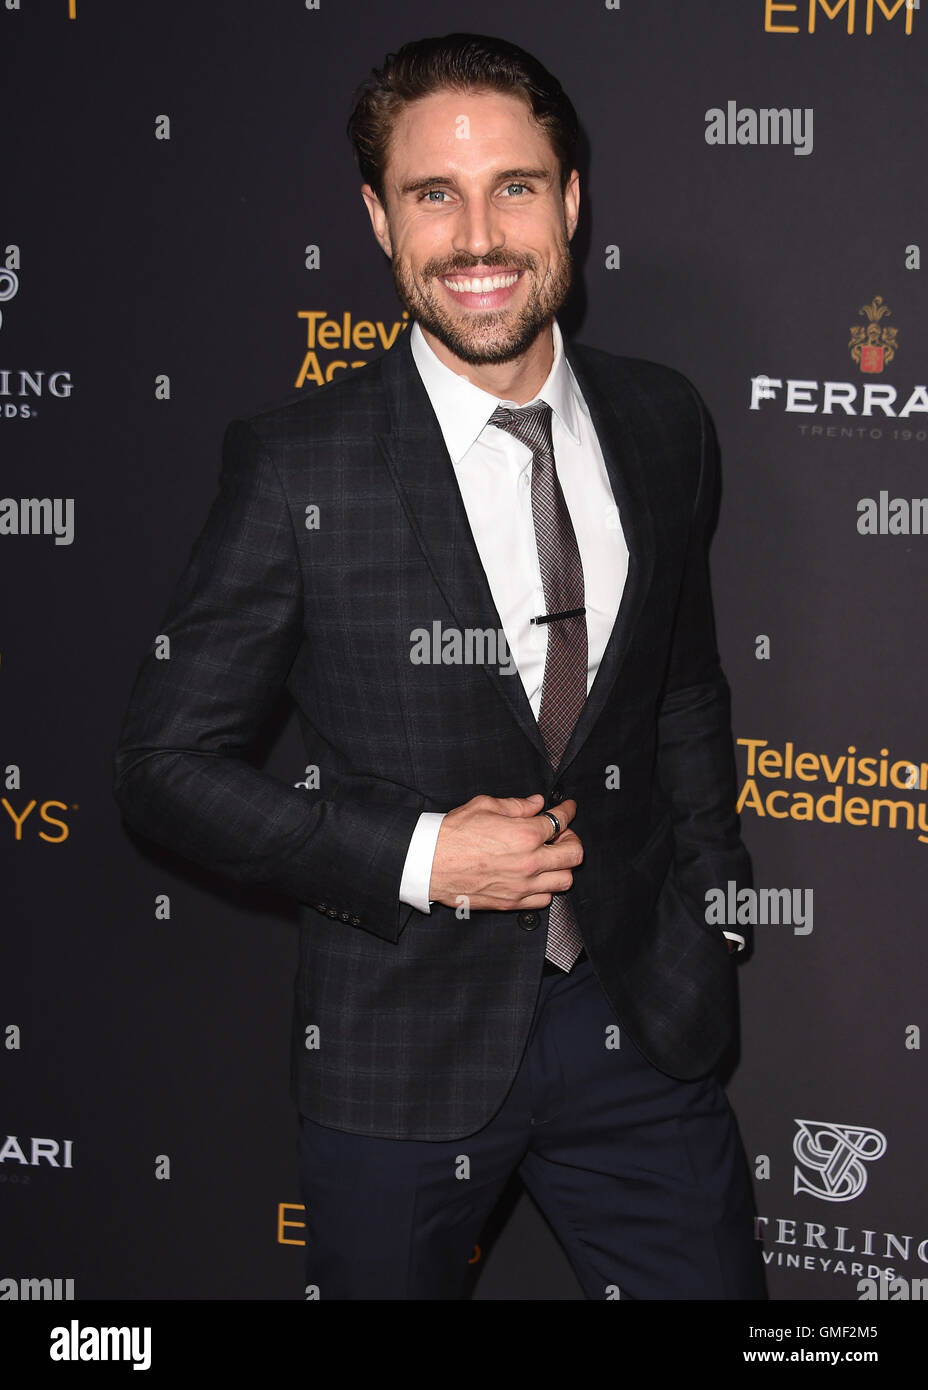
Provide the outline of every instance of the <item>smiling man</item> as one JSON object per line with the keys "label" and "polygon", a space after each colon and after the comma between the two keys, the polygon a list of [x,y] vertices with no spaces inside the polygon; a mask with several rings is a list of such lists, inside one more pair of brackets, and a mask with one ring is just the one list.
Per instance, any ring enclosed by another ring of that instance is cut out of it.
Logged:
{"label": "smiling man", "polygon": [[[689,381],[667,368],[565,343],[555,316],[567,296],[580,199],[574,109],[555,78],[524,50],[496,38],[453,35],[404,45],[365,84],[349,123],[372,227],[415,326],[388,355],[337,384],[229,427],[220,492],[159,630],[171,639],[171,660],[143,662],[117,753],[116,796],[130,824],[234,880],[265,882],[302,905],[293,1038],[293,1093],[301,1115],[300,1174],[307,1210],[307,1277],[322,1299],[451,1299],[463,1296],[472,1249],[508,1180],[517,1171],[558,1235],[588,1299],[739,1299],[764,1297],[747,1166],[732,1112],[714,1073],[736,1023],[733,952],[744,938],[706,922],[707,893],[751,879],[738,831],[728,691],[716,647],[706,558],[719,481],[714,427]],[[294,700],[317,786],[291,787],[253,766],[244,756],[283,686]],[[435,635],[431,660],[422,660],[423,636]]]}
{"label": "smiling man", "polygon": [[400,109],[392,125],[387,168],[373,172],[363,191],[376,236],[391,262],[397,293],[440,361],[457,372],[463,363],[484,371],[469,373],[469,379],[487,387],[505,384],[531,395],[552,367],[552,318],[565,300],[571,279],[570,240],[578,223],[579,179],[574,169],[564,181],[554,148],[526,102],[492,90],[438,91]]}

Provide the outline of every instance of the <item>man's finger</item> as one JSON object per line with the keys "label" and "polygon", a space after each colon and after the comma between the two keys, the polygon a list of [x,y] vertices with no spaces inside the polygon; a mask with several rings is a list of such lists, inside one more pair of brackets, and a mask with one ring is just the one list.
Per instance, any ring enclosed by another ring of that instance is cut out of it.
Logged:
{"label": "man's finger", "polygon": [[544,803],[544,796],[539,793],[524,798],[516,797],[497,798],[497,809],[499,814],[515,817],[530,817],[537,814],[540,806]]}
{"label": "man's finger", "polygon": [[566,799],[557,805],[546,809],[548,809],[557,816],[560,822],[562,830],[575,818],[577,807],[576,801],[572,799]]}
{"label": "man's finger", "polygon": [[[537,818],[543,831],[541,843],[555,843],[566,829],[576,813],[576,802],[569,800],[538,813]],[[553,823],[551,817],[556,818],[557,826]]]}

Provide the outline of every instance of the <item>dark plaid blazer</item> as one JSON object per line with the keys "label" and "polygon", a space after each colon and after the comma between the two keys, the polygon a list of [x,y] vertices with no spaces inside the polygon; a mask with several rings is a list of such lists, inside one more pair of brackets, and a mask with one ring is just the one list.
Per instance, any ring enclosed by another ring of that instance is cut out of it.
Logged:
{"label": "dark plaid blazer", "polygon": [[[577,799],[575,829],[586,849],[571,891],[587,951],[620,1025],[655,1066],[678,1078],[696,1078],[716,1065],[734,1025],[735,972],[721,929],[705,922],[705,890],[750,882],[750,861],[739,839],[728,691],[716,647],[706,559],[718,484],[717,446],[708,413],[688,380],[666,367],[568,344],[567,355],[593,417],[630,553],[627,586],[600,668],[559,768],[552,770],[520,679],[490,664],[413,664],[410,637],[416,628],[502,629],[441,432],[405,337],[390,353],[332,385],[228,427],[219,490],[160,627],[172,639],[170,660],[144,658],[115,755],[115,796],[127,822],[137,831],[234,880],[267,884],[300,902],[301,924],[292,1049],[293,1096],[301,1112],[326,1125],[367,1135],[438,1140],[463,1137],[487,1123],[507,1093],[525,1046],[542,973],[547,912],[473,912],[467,921],[440,904],[427,915],[398,901],[406,852],[420,812],[452,809],[480,793]],[[247,761],[249,747],[284,685],[295,703],[308,762],[320,768],[318,791],[284,783]],[[305,1046],[308,1026],[319,1028],[318,1047]]]}

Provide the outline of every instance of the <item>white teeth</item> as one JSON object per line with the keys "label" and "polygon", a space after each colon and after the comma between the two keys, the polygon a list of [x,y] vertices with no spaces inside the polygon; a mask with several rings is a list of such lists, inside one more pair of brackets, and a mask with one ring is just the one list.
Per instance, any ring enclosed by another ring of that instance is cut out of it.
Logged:
{"label": "white teeth", "polygon": [[519,273],[467,279],[463,278],[443,278],[443,283],[452,290],[462,293],[485,293],[490,291],[508,287],[515,283],[519,277]]}

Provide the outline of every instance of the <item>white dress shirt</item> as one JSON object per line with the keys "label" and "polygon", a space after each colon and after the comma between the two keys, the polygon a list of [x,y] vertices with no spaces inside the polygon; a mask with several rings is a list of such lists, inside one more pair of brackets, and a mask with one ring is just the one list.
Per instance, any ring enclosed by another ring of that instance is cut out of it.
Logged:
{"label": "white dress shirt", "polygon": [[[487,422],[500,403],[516,406],[479,388],[441,362],[429,346],[417,323],[411,328],[411,350],[444,437],[479,554],[514,663],[535,717],[539,714],[547,644],[547,625],[529,621],[546,610],[534,529],[531,492],[532,454],[529,446]],[[602,455],[587,407],[563,351],[562,337],[556,321],[553,326],[554,357],[550,374],[535,398],[551,406],[552,439],[558,476],[572,520],[583,565],[588,641],[588,693],[617,615],[627,573],[628,553]],[[400,899],[427,913],[432,862],[443,813],[423,813],[410,843],[400,890]]]}
{"label": "white dress shirt", "polygon": [[[532,453],[527,445],[487,422],[499,404],[518,407],[519,403],[501,399],[479,388],[441,362],[429,346],[417,323],[411,329],[411,351],[445,440],[477,548],[511,654],[536,720],[539,714],[548,637],[546,624],[531,624],[531,618],[546,612],[534,526],[531,495]],[[558,477],[573,524],[583,568],[588,645],[587,693],[591,688],[617,615],[628,572],[628,550],[603,457],[587,405],[564,353],[562,336],[556,320],[553,324],[554,359],[548,377],[532,401],[543,401],[551,407],[552,440]],[[406,857],[399,898],[425,913],[430,911],[428,893],[435,847],[444,813],[423,812],[417,824]]]}

